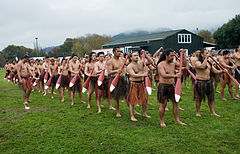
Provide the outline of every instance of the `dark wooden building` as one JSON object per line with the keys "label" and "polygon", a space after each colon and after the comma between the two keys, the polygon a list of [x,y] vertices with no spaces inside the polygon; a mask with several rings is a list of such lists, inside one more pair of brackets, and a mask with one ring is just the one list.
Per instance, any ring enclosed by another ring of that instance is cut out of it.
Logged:
{"label": "dark wooden building", "polygon": [[192,53],[196,50],[200,48],[203,48],[203,38],[195,34],[184,29],[180,29],[182,30],[175,30],[162,32],[151,34],[139,36],[131,37],[120,39],[118,39],[112,42],[103,45],[102,47],[103,49],[107,48],[120,47],[128,47],[126,46],[138,47],[142,48],[149,52],[153,54],[154,53],[161,47],[165,49],[167,48],[171,48],[178,52],[181,48],[185,49],[187,54],[191,54]]}

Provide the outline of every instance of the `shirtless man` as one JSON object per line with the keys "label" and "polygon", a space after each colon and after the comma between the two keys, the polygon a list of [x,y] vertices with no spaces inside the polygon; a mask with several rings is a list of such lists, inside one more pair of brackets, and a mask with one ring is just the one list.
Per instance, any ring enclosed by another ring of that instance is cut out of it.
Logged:
{"label": "shirtless man", "polygon": [[13,83],[14,77],[16,74],[17,73],[15,69],[15,61],[13,61],[10,65],[9,63],[9,68],[11,73],[10,74],[10,80],[12,81],[12,85]]}
{"label": "shirtless man", "polygon": [[[221,92],[222,100],[226,101],[227,100],[224,96],[224,89],[227,84],[228,86],[228,90],[233,100],[235,100],[236,99],[233,94],[232,87],[232,81],[226,73],[222,74],[220,78],[221,86]],[[236,68],[236,66],[230,66],[230,52],[226,50],[223,53],[223,55],[219,60],[220,65],[224,66],[222,67],[226,69],[227,69],[230,74],[232,74],[232,70]]]}
{"label": "shirtless man", "polygon": [[7,60],[6,63],[4,66],[5,74],[6,72],[4,79],[5,80],[8,78],[10,77],[8,77],[10,73],[9,66],[9,62]]}
{"label": "shirtless man", "polygon": [[170,99],[172,102],[173,106],[173,110],[175,121],[176,124],[185,125],[187,125],[179,120],[178,104],[175,100],[175,95],[174,97],[175,92],[174,85],[174,78],[176,78],[181,77],[181,73],[175,74],[176,66],[180,66],[179,65],[177,62],[173,62],[174,58],[174,51],[171,49],[166,49],[161,56],[159,60],[159,63],[157,67],[160,75],[159,79],[158,92],[158,100],[160,103],[159,113],[160,119],[160,125],[163,127],[167,126],[166,125],[163,118],[164,118],[165,109],[167,104],[168,99]]}
{"label": "shirtless man", "polygon": [[[50,65],[49,61],[49,57],[47,57],[49,56],[45,57],[44,61],[42,67],[43,65],[44,72],[42,80],[43,85],[44,83],[43,87],[46,87],[45,86],[44,79],[45,75],[49,69],[49,65]],[[46,91],[45,88],[44,89],[44,95],[42,96],[46,96],[46,92],[50,93],[48,88]],[[49,75],[49,71],[48,73],[47,77],[48,76],[47,80],[49,80],[50,76]]]}
{"label": "shirtless man", "polygon": [[73,106],[75,102],[74,101],[74,96],[76,91],[78,91],[79,96],[80,100],[80,103],[84,103],[86,102],[82,101],[82,97],[81,90],[82,92],[81,78],[79,74],[79,70],[81,69],[81,64],[78,60],[78,57],[74,54],[70,57],[72,57],[72,59],[69,63],[69,67],[71,74],[71,79],[74,78],[75,75],[78,75],[77,79],[75,83],[70,89],[71,92],[72,90],[71,96],[72,104]]}
{"label": "shirtless man", "polygon": [[29,57],[28,55],[25,55],[22,60],[18,63],[17,70],[18,75],[19,79],[19,83],[22,84],[23,94],[24,99],[24,103],[23,103],[25,107],[25,109],[29,109],[31,108],[27,106],[28,101],[29,102],[32,102],[29,99],[30,94],[32,89],[31,84],[30,75],[32,75],[34,79],[35,78],[34,74],[31,72],[30,67],[28,63]]}
{"label": "shirtless man", "polygon": [[[232,57],[234,59],[235,63],[235,64],[237,67],[235,71],[235,78],[239,83],[240,81],[240,45],[239,45]],[[236,86],[236,97],[239,97],[239,88],[240,87]]]}
{"label": "shirtless man", "polygon": [[111,82],[117,74],[120,73],[120,76],[117,84],[115,88],[111,93],[112,98],[114,99],[116,111],[116,115],[117,117],[121,117],[121,115],[119,111],[119,100],[122,99],[126,99],[127,95],[127,89],[128,85],[127,80],[125,74],[126,74],[126,70],[125,66],[123,70],[121,70],[121,68],[124,63],[124,58],[120,58],[121,52],[119,47],[114,47],[113,50],[114,57],[110,60],[109,61],[107,66],[108,72],[108,74],[111,78]]}
{"label": "shirtless man", "polygon": [[[100,52],[97,54],[99,61],[95,63],[94,68],[95,73],[99,76],[100,75],[102,71],[106,71],[104,73],[104,78],[103,82],[101,86],[98,86],[97,95],[97,102],[98,108],[99,106],[98,112],[101,112],[101,97],[106,98],[108,102],[109,106],[110,111],[111,110],[115,110],[116,109],[112,107],[112,105],[109,94],[108,91],[109,93],[109,82],[107,70],[105,70],[104,69],[106,62],[107,64],[107,58],[104,62],[104,53],[102,52]],[[109,58],[109,55],[108,56]]]}
{"label": "shirtless man", "polygon": [[[97,93],[95,90],[96,89],[97,83],[98,78],[96,72],[94,70],[94,66],[96,62],[97,59],[96,54],[95,52],[91,52],[89,56],[89,64],[88,62],[85,66],[85,68],[84,72],[87,77],[90,77],[90,81],[88,89],[88,104],[87,108],[88,108],[92,107],[90,105],[92,95],[94,91],[95,91],[96,99],[97,101]],[[101,107],[98,101],[97,102],[98,108],[98,112],[102,111],[101,110]]]}
{"label": "shirtless man", "polygon": [[[144,62],[139,60],[139,55],[138,51],[134,51],[130,54],[131,62],[127,67],[127,72],[129,73],[130,87],[129,93],[127,99],[129,104],[130,110],[131,120],[133,121],[137,121],[137,120],[134,116],[134,105],[138,104],[138,105],[142,104],[143,116],[147,118],[152,118],[146,113],[148,100],[147,94],[148,96],[144,82],[144,77],[148,76],[148,72],[145,72],[144,69]],[[149,56],[148,57],[145,53],[145,51],[143,51],[143,54],[145,54],[147,59],[148,61],[152,62],[152,61]]]}
{"label": "shirtless man", "polygon": [[[65,89],[67,89],[70,97],[71,95],[69,88],[68,74],[69,68],[69,64],[68,64],[66,59],[63,58],[62,60],[62,64],[59,68],[59,75],[62,74],[61,82],[61,86],[60,84],[61,87],[58,88],[59,90],[60,95],[62,98],[61,102],[62,100],[62,102],[66,101],[64,99],[64,93]],[[62,87],[62,91],[61,89]]]}
{"label": "shirtless man", "polygon": [[[215,83],[214,84],[214,91],[215,93],[219,93],[221,92],[217,91],[217,87],[219,82],[220,82],[220,79],[219,74],[216,74],[211,71],[210,76],[212,81],[213,79]],[[216,56],[215,58],[216,50],[212,49],[210,52],[210,56],[211,56],[216,60],[214,61],[218,61],[217,58]],[[209,59],[209,60],[213,65],[216,69],[218,68],[215,62],[210,58]]]}
{"label": "shirtless man", "polygon": [[41,89],[43,94],[44,92],[44,82],[43,81],[44,75],[43,62],[44,61],[40,60],[37,66],[37,68],[39,76],[39,80],[37,84],[37,88],[38,86],[40,90],[40,81],[41,83]]}
{"label": "shirtless man", "polygon": [[[195,64],[198,59],[200,53],[200,49],[199,49],[195,51],[194,56],[193,55],[190,59],[191,64],[191,68],[190,70],[195,76],[196,74]],[[195,80],[192,78],[191,77],[193,89],[193,99],[195,95],[195,90],[194,92],[195,86]]]}
{"label": "shirtless man", "polygon": [[[54,88],[58,79],[58,74],[57,69],[58,71],[58,66],[56,62],[55,63],[55,58],[51,58],[50,60],[49,73],[50,77],[52,77],[51,84],[51,97],[53,100],[54,96],[53,96],[54,94]],[[61,93],[60,94],[61,96]]]}
{"label": "shirtless man", "polygon": [[210,77],[210,73],[211,71],[216,74],[219,74],[223,72],[223,71],[218,70],[208,61],[208,57],[211,55],[208,52],[208,50],[202,50],[200,53],[200,55],[198,61],[197,60],[195,64],[196,72],[196,76],[197,80],[195,83],[195,91],[196,109],[196,116],[201,116],[200,113],[200,109],[201,103],[203,99],[205,100],[206,95],[208,99],[208,104],[210,109],[211,115],[216,116],[220,116],[214,112],[214,92],[213,83]]}

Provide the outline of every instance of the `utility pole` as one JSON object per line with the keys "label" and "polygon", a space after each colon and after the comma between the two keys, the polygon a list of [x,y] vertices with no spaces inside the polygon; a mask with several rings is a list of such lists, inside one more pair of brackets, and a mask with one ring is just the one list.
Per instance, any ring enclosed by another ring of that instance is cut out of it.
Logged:
{"label": "utility pole", "polygon": [[38,38],[34,38],[36,39],[36,49],[37,55],[39,58],[38,47],[38,41],[37,43]]}

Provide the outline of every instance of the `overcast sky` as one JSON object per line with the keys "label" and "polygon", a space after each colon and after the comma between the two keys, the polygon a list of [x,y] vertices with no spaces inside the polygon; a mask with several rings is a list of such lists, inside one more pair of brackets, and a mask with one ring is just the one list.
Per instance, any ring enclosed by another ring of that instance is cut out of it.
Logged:
{"label": "overcast sky", "polygon": [[175,29],[182,29],[193,30],[197,28],[202,29],[210,29],[218,27],[235,17],[235,15],[240,13],[240,0],[0,0],[0,50],[12,44],[17,45],[23,45],[30,48],[34,47],[35,36],[38,40],[41,47],[53,46],[62,44],[67,37],[73,37],[71,38],[82,36],[88,33],[93,33],[111,35],[111,36],[122,32],[138,30],[153,30],[161,27]]}

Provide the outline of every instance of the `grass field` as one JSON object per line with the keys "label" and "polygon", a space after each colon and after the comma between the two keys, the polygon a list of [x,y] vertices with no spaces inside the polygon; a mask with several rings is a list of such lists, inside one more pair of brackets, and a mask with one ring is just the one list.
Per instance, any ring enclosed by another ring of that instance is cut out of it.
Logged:
{"label": "grass field", "polygon": [[[29,104],[31,110],[25,110],[23,104],[22,91],[18,89],[18,86],[7,83],[3,78],[4,72],[0,70],[0,153],[91,153],[95,152],[102,153],[115,153],[119,152],[126,153],[240,153],[240,101],[232,101],[226,87],[225,95],[228,101],[221,101],[220,94],[215,94],[215,110],[221,117],[215,117],[211,116],[207,103],[203,102],[201,108],[201,113],[202,117],[195,117],[195,103],[192,99],[192,92],[191,83],[188,82],[189,89],[183,88],[184,93],[180,106],[186,110],[180,112],[180,120],[186,123],[187,127],[174,124],[174,120],[172,112],[172,104],[168,103],[169,109],[165,115],[166,128],[160,128],[158,110],[159,106],[156,95],[155,89],[149,101],[154,105],[148,105],[148,114],[153,117],[149,119],[137,115],[138,122],[134,122],[130,121],[129,107],[124,103],[120,103],[120,111],[123,118],[116,118],[114,111],[108,110],[108,106],[106,101],[103,102],[104,107],[101,114],[97,113],[96,101],[92,99],[92,108],[87,110],[87,104],[80,104],[78,96],[76,99],[76,105],[71,106],[70,99],[66,94],[66,103],[62,103],[59,94],[55,95],[55,100],[51,99],[49,94],[44,97],[36,91],[31,94],[30,98],[33,102]],[[136,107],[137,111],[142,112],[141,107]],[[82,97],[86,101],[86,93]]]}

